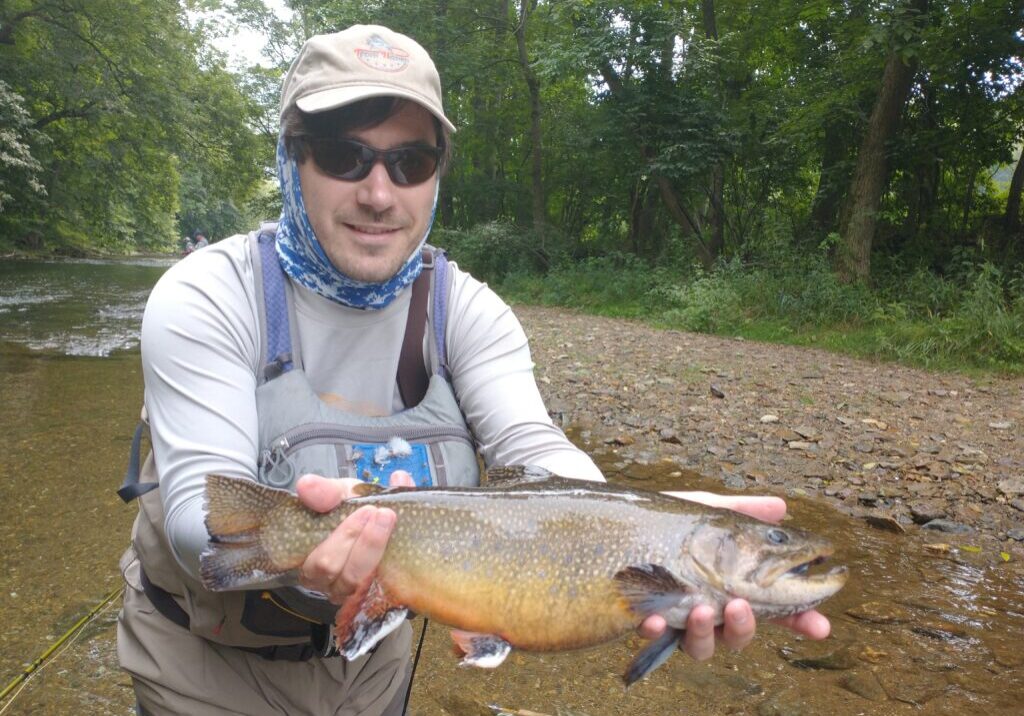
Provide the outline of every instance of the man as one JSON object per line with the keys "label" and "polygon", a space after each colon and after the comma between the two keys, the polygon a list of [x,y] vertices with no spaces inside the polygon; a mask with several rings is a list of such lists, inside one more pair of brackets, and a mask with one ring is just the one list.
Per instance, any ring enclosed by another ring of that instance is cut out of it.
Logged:
{"label": "man", "polygon": [[[326,512],[351,495],[358,476],[404,485],[476,483],[475,442],[487,465],[533,464],[580,479],[603,479],[594,463],[551,424],[537,389],[525,335],[509,309],[492,291],[435,254],[424,253],[454,127],[443,113],[439,77],[426,51],[409,38],[378,26],[358,26],[307,41],[283,82],[277,158],[284,206],[279,224],[222,241],[171,268],[153,290],[143,322],[142,356],[153,451],[130,495],[144,494],[129,550],[121,561],[128,585],[118,630],[120,663],[131,674],[141,714],[401,714],[408,685],[411,630],[406,623],[367,655],[350,662],[329,654],[326,624],[337,606],[375,571],[396,519],[391,510],[366,507],[351,515],[306,559],[298,575],[301,588],[273,583],[245,592],[209,592],[199,582],[199,554],[207,544],[203,503],[204,476],[216,472],[295,490],[307,507]],[[738,599],[727,607],[721,639],[735,649],[747,644],[755,630],[750,606]],[[699,660],[712,655],[716,637],[709,607],[693,610],[685,650]],[[785,504],[775,498],[734,499],[698,496],[769,519],[781,519]],[[791,620],[789,625],[810,636],[826,636],[828,621],[813,611]],[[400,451],[365,436],[393,434],[412,441]],[[645,621],[641,633],[656,636],[665,624],[657,615]],[[435,375],[417,389],[407,365]],[[426,425],[446,439],[415,441]],[[390,462],[400,452],[410,460]]]}

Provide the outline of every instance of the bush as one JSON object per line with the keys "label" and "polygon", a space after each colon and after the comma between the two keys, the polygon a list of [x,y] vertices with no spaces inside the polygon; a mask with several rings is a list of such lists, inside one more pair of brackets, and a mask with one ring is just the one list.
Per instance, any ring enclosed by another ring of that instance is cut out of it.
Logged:
{"label": "bush", "polygon": [[436,228],[431,235],[431,243],[446,250],[452,259],[479,279],[491,283],[500,283],[507,275],[521,273],[534,274],[544,272],[550,265],[558,263],[562,260],[561,242],[557,235],[547,241],[542,249],[540,240],[532,230],[497,221],[493,221],[462,230]]}

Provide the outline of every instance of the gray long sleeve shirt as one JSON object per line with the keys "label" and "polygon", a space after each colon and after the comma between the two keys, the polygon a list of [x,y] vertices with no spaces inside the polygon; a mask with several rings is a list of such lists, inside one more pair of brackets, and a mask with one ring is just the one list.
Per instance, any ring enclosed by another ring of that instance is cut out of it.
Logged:
{"label": "gray long sleeve shirt", "polygon": [[[209,539],[203,522],[202,493],[206,473],[256,478],[258,437],[255,396],[260,340],[253,272],[245,237],[236,235],[180,261],[165,274],[152,291],[143,319],[141,348],[145,385],[145,397],[166,519],[165,528],[178,561],[193,576],[198,578],[198,557]],[[590,458],[571,444],[549,419],[533,376],[533,366],[525,333],[509,307],[489,288],[452,264],[453,282],[446,327],[446,342],[454,390],[488,465],[534,464],[566,476],[597,480],[604,479]],[[367,311],[344,307],[293,284],[301,353],[308,378],[321,398],[340,408],[364,414],[387,415],[402,407],[395,378],[411,292],[407,291],[382,311]]]}

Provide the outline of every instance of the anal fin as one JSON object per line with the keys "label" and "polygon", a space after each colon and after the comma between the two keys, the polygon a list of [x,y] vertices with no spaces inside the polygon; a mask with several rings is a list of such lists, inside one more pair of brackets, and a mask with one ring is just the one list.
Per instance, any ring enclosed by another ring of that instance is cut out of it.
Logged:
{"label": "anal fin", "polygon": [[495,668],[501,664],[511,651],[511,644],[500,637],[495,635],[452,630],[451,637],[455,643],[456,651],[463,656],[459,666],[472,666],[480,668]]}
{"label": "anal fin", "polygon": [[659,667],[672,655],[684,634],[684,630],[676,629],[670,627],[658,638],[652,641],[640,651],[631,663],[623,677],[627,688],[634,683]]}
{"label": "anal fin", "polygon": [[334,641],[340,653],[348,660],[354,660],[365,654],[392,632],[406,619],[408,612],[406,607],[391,602],[384,591],[376,580],[370,580],[359,590],[350,596],[337,614],[334,630]]}

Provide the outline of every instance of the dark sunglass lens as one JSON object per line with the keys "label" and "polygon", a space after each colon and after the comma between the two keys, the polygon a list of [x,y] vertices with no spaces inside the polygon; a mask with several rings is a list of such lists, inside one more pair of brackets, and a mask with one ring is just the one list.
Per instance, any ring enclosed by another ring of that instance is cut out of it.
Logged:
{"label": "dark sunglass lens", "polygon": [[350,180],[357,180],[363,178],[368,173],[373,161],[373,154],[369,149],[357,143],[345,140],[325,139],[319,139],[311,142],[312,154],[317,165],[326,173],[339,178]]}
{"label": "dark sunglass lens", "polygon": [[434,174],[438,161],[437,151],[424,147],[409,147],[395,151],[389,158],[389,164],[392,171],[392,177],[399,185],[414,185],[424,182]]}

